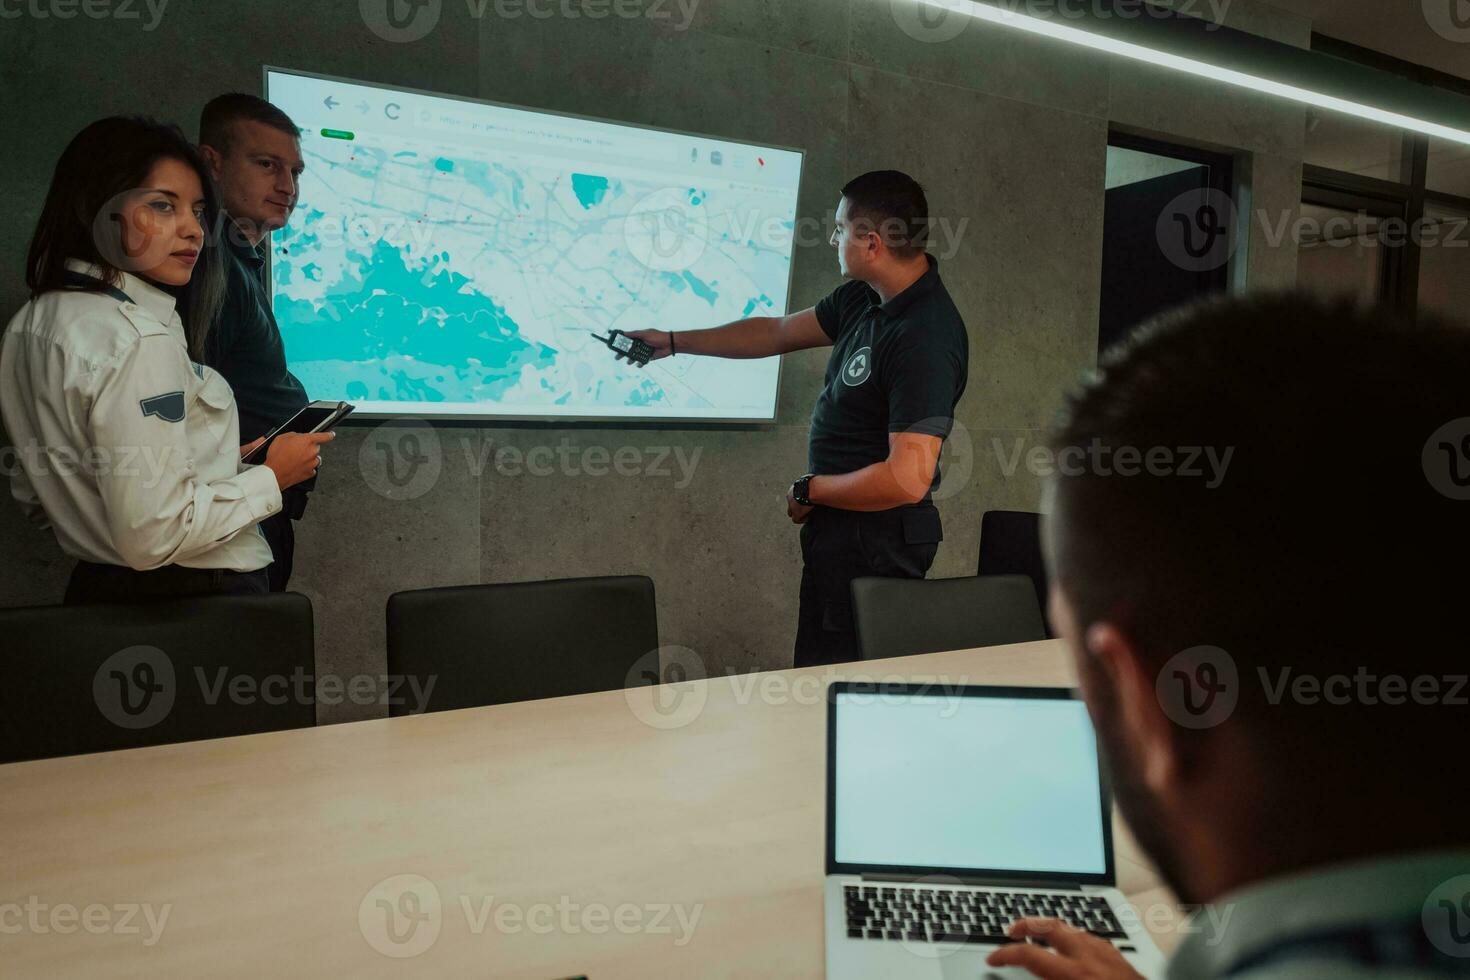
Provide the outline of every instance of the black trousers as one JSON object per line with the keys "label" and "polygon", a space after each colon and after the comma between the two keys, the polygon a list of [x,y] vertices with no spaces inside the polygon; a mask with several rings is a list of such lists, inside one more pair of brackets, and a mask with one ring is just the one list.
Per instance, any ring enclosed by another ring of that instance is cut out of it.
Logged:
{"label": "black trousers", "polygon": [[924,578],[934,560],[943,533],[939,514],[932,502],[875,513],[863,513],[817,507],[801,530],[803,569],[794,663],[796,667],[851,662],[860,658],[850,596],[852,579],[866,576]]}
{"label": "black trousers", "polygon": [[219,594],[231,595],[264,594],[268,592],[268,580],[265,569],[249,572],[237,572],[219,569],[196,569],[173,565],[142,572],[128,567],[79,561],[71,574],[63,601],[64,605],[141,602],[185,596]]}
{"label": "black trousers", "polygon": [[306,507],[308,490],[316,484],[314,476],[310,481],[297,487],[289,488],[282,493],[283,506],[281,511],[260,522],[259,527],[272,552],[273,560],[266,570],[271,592],[285,592],[293,570],[295,538],[293,521],[300,519]]}

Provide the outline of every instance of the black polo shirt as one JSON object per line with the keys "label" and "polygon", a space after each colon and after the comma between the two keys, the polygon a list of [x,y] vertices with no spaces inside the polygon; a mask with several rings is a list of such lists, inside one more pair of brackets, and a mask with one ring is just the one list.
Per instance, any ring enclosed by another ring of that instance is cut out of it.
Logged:
{"label": "black polo shirt", "polygon": [[[849,281],[815,305],[817,319],[834,344],[826,371],[825,385],[813,411],[809,448],[809,470],[818,476],[850,473],[889,458],[889,434],[903,431],[947,438],[953,426],[954,412],[968,381],[968,339],[965,324],[940,278],[937,259],[928,255],[929,270],[900,294],[881,304],[877,293],[860,280]],[[937,466],[932,487],[940,485]]]}
{"label": "black polo shirt", "polygon": [[240,415],[240,438],[243,445],[267,433],[310,403],[302,383],[288,371],[282,338],[271,308],[270,294],[264,280],[264,258],[229,219],[219,253],[226,269],[227,282],[223,308],[206,342],[206,363],[223,375],[233,390]]}

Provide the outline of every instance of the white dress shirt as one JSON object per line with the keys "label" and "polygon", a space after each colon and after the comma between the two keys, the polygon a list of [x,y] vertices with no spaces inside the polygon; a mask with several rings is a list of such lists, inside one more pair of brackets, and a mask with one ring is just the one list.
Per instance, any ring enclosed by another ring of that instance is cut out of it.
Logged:
{"label": "white dress shirt", "polygon": [[[0,414],[16,451],[10,470],[12,494],[35,524],[52,528],[63,551],[87,561],[146,570],[173,564],[194,568],[254,571],[271,563],[271,550],[256,525],[282,508],[276,475],[265,466],[241,466],[237,407],[229,384],[212,369],[191,361],[174,298],[141,278],[124,273],[120,288],[130,303],[103,293],[69,290],[49,291],[27,303],[10,322],[0,345]],[[100,275],[74,259],[67,264],[74,273]]]}

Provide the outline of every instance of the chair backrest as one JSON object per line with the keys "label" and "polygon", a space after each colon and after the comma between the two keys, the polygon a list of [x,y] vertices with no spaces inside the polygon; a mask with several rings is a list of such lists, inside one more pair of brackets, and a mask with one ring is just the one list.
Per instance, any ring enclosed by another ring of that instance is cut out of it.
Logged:
{"label": "chair backrest", "polygon": [[205,596],[135,604],[0,608],[0,763],[305,727],[315,725],[313,627],[312,605],[304,595],[289,593],[257,596]]}
{"label": "chair backrest", "polygon": [[1028,576],[1032,580],[1048,635],[1054,635],[1047,613],[1048,579],[1042,550],[1040,530],[1040,514],[1029,512],[1003,511],[987,511],[982,518],[977,574],[982,576],[1019,574]]}
{"label": "chair backrest", "polygon": [[390,699],[390,716],[563,696],[623,688],[639,659],[659,648],[653,582],[641,575],[425,589],[395,593],[387,603],[387,672],[405,696]]}
{"label": "chair backrest", "polygon": [[1047,639],[1031,580],[1018,574],[947,579],[859,578],[852,582],[852,599],[861,659],[868,660]]}

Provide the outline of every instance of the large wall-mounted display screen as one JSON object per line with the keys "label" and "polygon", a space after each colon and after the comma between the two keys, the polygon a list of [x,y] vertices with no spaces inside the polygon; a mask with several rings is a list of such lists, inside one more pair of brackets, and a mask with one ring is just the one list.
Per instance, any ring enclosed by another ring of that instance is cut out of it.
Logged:
{"label": "large wall-mounted display screen", "polygon": [[266,68],[266,97],[298,123],[306,167],[292,220],[271,238],[270,274],[273,303],[291,368],[314,398],[354,401],[361,416],[472,419],[654,419],[746,422],[775,420],[780,358],[741,361],[676,355],[637,369],[616,358],[597,338],[614,329],[699,329],[746,317],[787,313],[802,153],[798,152]]}

